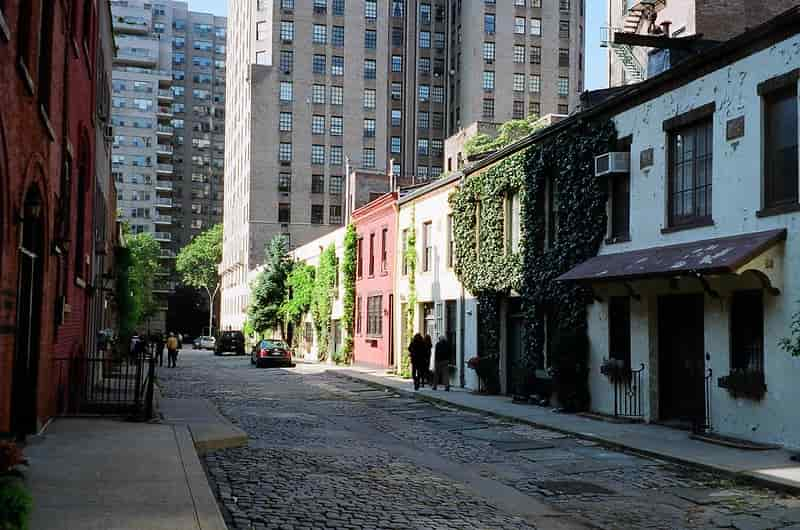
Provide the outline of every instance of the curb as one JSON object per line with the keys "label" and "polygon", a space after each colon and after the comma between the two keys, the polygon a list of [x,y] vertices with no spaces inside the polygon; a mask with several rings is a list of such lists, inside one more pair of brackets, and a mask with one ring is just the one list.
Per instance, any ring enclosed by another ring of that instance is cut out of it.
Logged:
{"label": "curb", "polygon": [[780,478],[766,476],[756,471],[734,471],[721,466],[694,461],[679,457],[646,450],[622,443],[595,436],[564,429],[522,418],[507,415],[453,402],[440,398],[421,394],[410,390],[402,389],[348,372],[328,370],[333,374],[378,388],[391,390],[396,393],[405,397],[412,397],[418,400],[453,407],[461,410],[489,415],[507,421],[529,425],[541,429],[568,435],[581,439],[594,442],[604,447],[623,450],[636,454],[683,465],[697,469],[717,472],[727,477],[775,490],[795,494],[800,493],[800,485]]}
{"label": "curb", "polygon": [[183,465],[188,486],[194,507],[198,525],[201,530],[227,530],[227,526],[222,515],[198,456],[191,436],[188,429],[184,426],[174,425],[173,429]]}

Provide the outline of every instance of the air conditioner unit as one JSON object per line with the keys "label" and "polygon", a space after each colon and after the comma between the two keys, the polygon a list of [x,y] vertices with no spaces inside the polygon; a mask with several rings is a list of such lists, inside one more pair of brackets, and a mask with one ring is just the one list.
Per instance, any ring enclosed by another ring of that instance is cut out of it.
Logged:
{"label": "air conditioner unit", "polygon": [[599,177],[612,174],[625,173],[630,173],[630,152],[609,152],[595,157],[595,176]]}
{"label": "air conditioner unit", "polygon": [[105,131],[104,136],[107,141],[113,140],[113,126],[109,125],[105,126]]}

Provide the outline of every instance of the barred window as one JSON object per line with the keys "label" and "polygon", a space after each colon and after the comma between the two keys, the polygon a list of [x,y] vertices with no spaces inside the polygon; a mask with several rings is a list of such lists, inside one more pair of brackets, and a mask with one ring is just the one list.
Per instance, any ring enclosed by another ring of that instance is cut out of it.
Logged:
{"label": "barred window", "polygon": [[287,42],[292,42],[294,37],[294,26],[292,21],[281,21],[280,26],[280,37],[282,41]]}
{"label": "barred window", "polygon": [[279,192],[291,192],[291,173],[280,173],[278,181],[278,188]]}
{"label": "barred window", "polygon": [[318,74],[326,74],[326,56],[322,54],[314,54],[312,62],[313,73]]}
{"label": "barred window", "polygon": [[376,61],[372,59],[364,59],[364,79],[376,79]]}
{"label": "barred window", "polygon": [[375,167],[375,148],[369,148],[365,147],[362,151],[362,167],[370,169]]}
{"label": "barred window", "polygon": [[419,34],[419,47],[424,49],[431,48],[431,35],[429,31],[421,31]]}
{"label": "barred window", "polygon": [[314,84],[312,87],[312,103],[317,104],[324,104],[326,101],[326,89],[325,85],[319,84]]}
{"label": "barred window", "polygon": [[429,119],[430,115],[428,112],[420,111],[418,114],[418,127],[422,129],[429,129]]}
{"label": "barred window", "polygon": [[343,26],[332,26],[331,31],[331,43],[333,47],[339,48],[344,46],[344,34],[345,34]]}
{"label": "barred window", "polygon": [[569,92],[569,77],[558,77],[558,96],[564,97],[568,96]]}
{"label": "barred window", "polygon": [[541,76],[538,74],[530,74],[529,79],[529,92],[534,93],[539,93],[541,90]]}
{"label": "barred window", "polygon": [[324,115],[312,115],[312,134],[317,135],[321,135],[325,134],[325,122],[326,120]]}
{"label": "barred window", "polygon": [[337,106],[343,104],[343,87],[334,85],[330,87],[330,101],[331,105],[335,105]]}
{"label": "barred window", "polygon": [[330,146],[329,161],[330,165],[343,165],[343,147],[334,145],[335,146]]}
{"label": "barred window", "polygon": [[315,165],[323,165],[325,162],[325,145],[312,145],[311,156],[311,163]]}
{"label": "barred window", "polygon": [[525,63],[525,45],[514,45],[513,54],[513,59],[515,63]]}
{"label": "barred window", "polygon": [[375,119],[369,118],[365,118],[363,122],[363,136],[366,138],[371,138],[375,136],[376,124]]}
{"label": "barred window", "polygon": [[365,109],[376,109],[376,93],[375,89],[365,88],[363,98],[363,105]]}
{"label": "barred window", "polygon": [[279,160],[282,162],[291,162],[292,158],[292,143],[282,142],[279,145]]}
{"label": "barred window", "polygon": [[279,131],[284,132],[292,132],[292,112],[280,112],[279,119]]}
{"label": "barred window", "polygon": [[365,45],[364,43],[366,49],[375,49],[377,45],[377,34],[375,30],[365,30]]}
{"label": "barred window", "polygon": [[312,34],[312,40],[314,44],[319,44],[323,45],[327,43],[327,26],[323,24],[314,24]]}
{"label": "barred window", "polygon": [[524,92],[525,86],[525,75],[522,73],[513,73],[513,90],[516,92]]}
{"label": "barred window", "polygon": [[343,136],[343,117],[339,116],[331,116],[330,121],[330,136]]}
{"label": "barred window", "polygon": [[331,176],[330,179],[329,190],[331,195],[341,195],[343,191],[343,183],[342,176]]}
{"label": "barred window", "polygon": [[331,76],[344,76],[344,57],[340,56],[333,56],[331,59]]}
{"label": "barred window", "polygon": [[496,46],[494,42],[483,42],[483,57],[485,61],[489,62],[493,62],[495,58],[495,54]]}

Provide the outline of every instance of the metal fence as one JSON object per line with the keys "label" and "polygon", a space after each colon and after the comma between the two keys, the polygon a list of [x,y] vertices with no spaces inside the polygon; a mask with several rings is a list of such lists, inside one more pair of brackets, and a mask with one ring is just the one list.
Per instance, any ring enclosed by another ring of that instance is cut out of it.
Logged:
{"label": "metal fence", "polygon": [[642,405],[643,401],[641,381],[645,366],[642,362],[640,369],[636,370],[628,369],[624,377],[619,378],[614,381],[614,413],[615,417],[621,417],[639,419],[643,417],[643,409]]}
{"label": "metal fence", "polygon": [[152,355],[146,354],[119,356],[111,352],[101,352],[97,355],[54,359],[55,371],[58,383],[58,409],[60,414],[65,416],[86,415],[112,415],[147,420],[153,416],[153,389],[155,369],[155,360]]}

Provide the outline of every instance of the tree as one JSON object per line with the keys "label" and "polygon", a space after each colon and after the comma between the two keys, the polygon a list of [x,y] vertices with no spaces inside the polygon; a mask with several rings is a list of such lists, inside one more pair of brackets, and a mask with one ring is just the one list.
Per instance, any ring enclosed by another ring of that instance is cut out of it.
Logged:
{"label": "tree", "polygon": [[222,237],[223,229],[222,224],[218,224],[195,237],[192,241],[181,250],[177,258],[176,269],[181,276],[184,284],[195,288],[204,290],[209,300],[209,334],[212,334],[213,313],[214,301],[220,288],[218,266],[222,258]]}
{"label": "tree", "polygon": [[157,304],[153,295],[153,288],[155,276],[160,269],[159,259],[160,253],[160,246],[151,233],[141,233],[126,237],[126,246],[130,252],[131,265],[129,271],[129,284],[132,295],[132,320],[137,327],[149,320],[155,313],[157,309]]}
{"label": "tree", "polygon": [[293,263],[291,271],[288,275],[286,280],[286,284],[288,291],[287,296],[281,307],[281,314],[287,323],[292,323],[295,329],[299,327],[303,315],[309,311],[313,300],[315,273],[315,267],[301,262]]}
{"label": "tree", "polygon": [[286,281],[292,266],[287,250],[287,241],[283,235],[276,235],[269,242],[265,250],[266,260],[264,269],[257,276],[252,285],[248,317],[252,325],[253,330],[260,335],[280,325],[283,334],[282,321],[283,315],[281,310],[287,294]]}
{"label": "tree", "polygon": [[342,324],[345,332],[344,343],[342,351],[343,362],[347,363],[352,362],[354,346],[353,342],[354,330],[355,306],[355,294],[357,239],[357,235],[356,230],[353,224],[349,224],[346,230],[343,253],[342,266],[342,278],[344,291]]}
{"label": "tree", "polygon": [[318,360],[322,361],[327,359],[331,326],[331,316],[338,265],[334,244],[332,244],[322,252],[315,280],[314,295],[312,305],[312,313],[317,333],[318,355]]}

